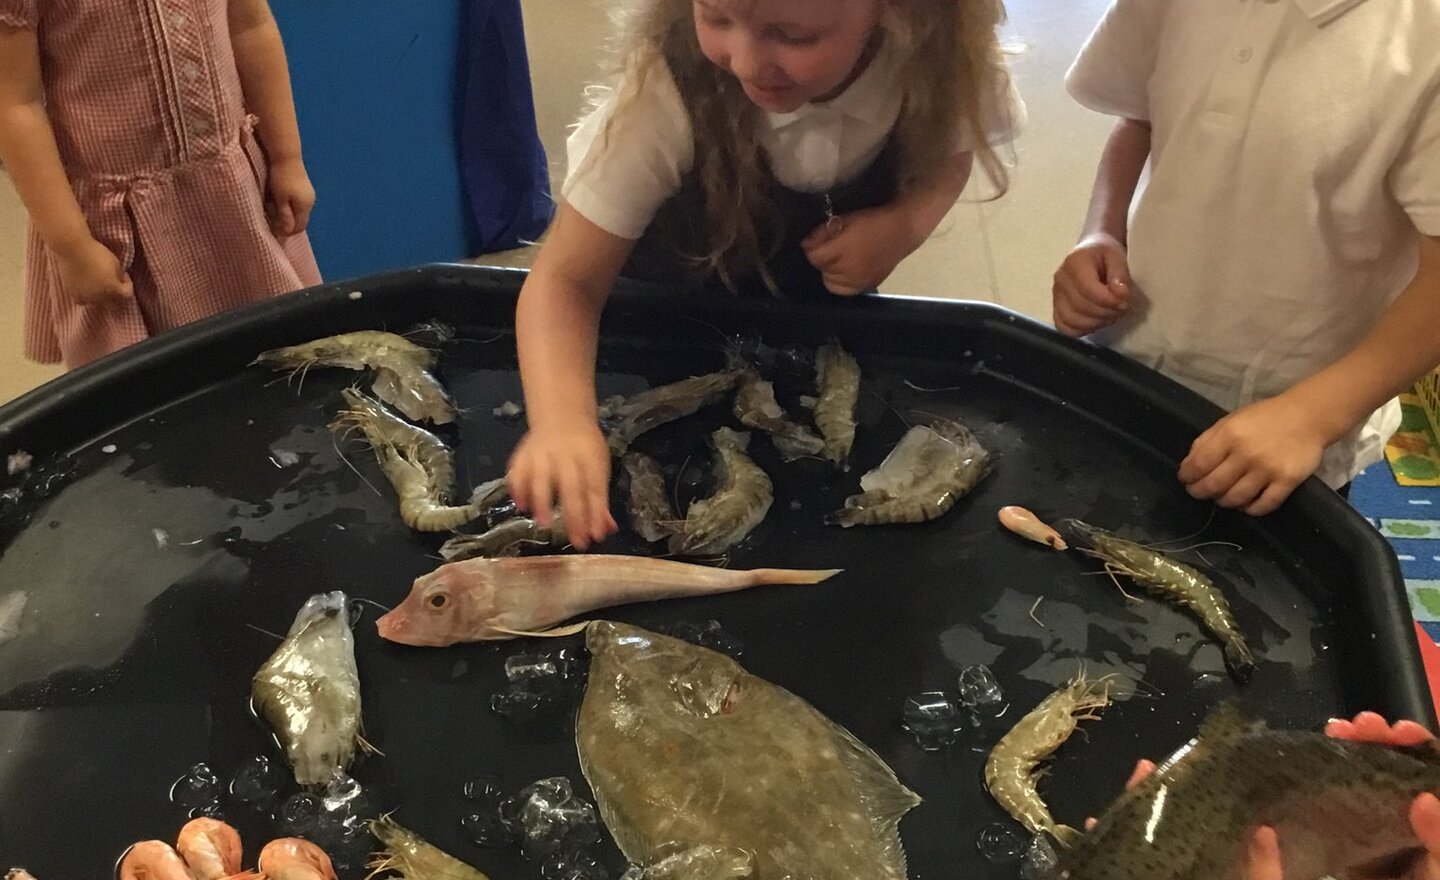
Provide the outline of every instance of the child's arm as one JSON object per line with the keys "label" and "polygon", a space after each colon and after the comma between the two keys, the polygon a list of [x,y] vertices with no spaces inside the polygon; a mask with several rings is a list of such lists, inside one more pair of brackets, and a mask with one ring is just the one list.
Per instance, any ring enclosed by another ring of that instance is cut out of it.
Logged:
{"label": "child's arm", "polygon": [[529,429],[510,460],[507,477],[509,490],[520,509],[533,511],[541,524],[548,524],[558,498],[570,542],[582,549],[616,531],[616,525],[608,509],[610,453],[598,425],[595,384],[599,315],[635,243],[603,230],[562,201],[547,238],[521,291],[516,314],[517,342]]}
{"label": "child's arm", "polygon": [[1381,316],[1372,330],[1353,350],[1333,364],[1276,397],[1246,406],[1222,419],[1195,442],[1178,475],[1196,498],[1217,499],[1222,506],[1240,508],[1255,516],[1274,511],[1298,485],[1318,468],[1324,448],[1346,435],[1384,403],[1406,389],[1440,362],[1440,333],[1435,329],[1440,320],[1440,239],[1423,238],[1417,277]]}
{"label": "child's arm", "polygon": [[1122,118],[1114,128],[1102,155],[1084,228],[1080,239],[1055,274],[1053,291],[1053,322],[1060,332],[1076,337],[1087,335],[1111,324],[1129,309],[1130,277],[1126,249],[1128,234],[1128,214],[1135,190],[1151,149],[1151,127],[1148,122]]}
{"label": "child's arm", "polygon": [[315,193],[302,159],[300,139],[287,62],[281,37],[267,0],[229,0],[228,14],[230,31],[237,68],[247,106],[259,119],[258,132],[269,162],[268,205],[272,233],[282,237],[305,231],[315,200]]}
{"label": "child's arm", "polygon": [[117,255],[95,239],[80,208],[64,170],[44,102],[37,36],[33,29],[0,26],[0,161],[5,165],[39,235],[54,256],[63,292],[78,303],[100,305],[128,301],[133,295],[132,285]]}
{"label": "child's arm", "polygon": [[876,289],[902,261],[926,241],[961,195],[970,177],[973,155],[967,152],[956,155],[930,185],[902,195],[887,205],[840,215],[835,223],[822,223],[801,243],[809,262],[820,270],[826,288],[837,295],[853,295]]}

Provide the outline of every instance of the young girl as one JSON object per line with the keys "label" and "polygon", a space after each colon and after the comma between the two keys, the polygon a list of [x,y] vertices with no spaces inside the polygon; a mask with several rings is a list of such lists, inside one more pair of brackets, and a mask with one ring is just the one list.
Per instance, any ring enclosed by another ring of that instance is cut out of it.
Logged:
{"label": "young girl", "polygon": [[1311,473],[1339,490],[1366,465],[1378,460],[1400,417],[1392,398],[1440,362],[1440,64],[1440,5],[1431,0],[1292,0],[1216,4],[1174,0],[1116,0],[1068,74],[1068,87],[1081,104],[1120,118],[1104,153],[1083,238],[1055,275],[1055,325],[1072,336],[1090,334],[1233,411],[1198,439],[1178,473],[1192,495],[1260,515],[1272,511]]}
{"label": "young girl", "polygon": [[547,522],[558,497],[572,543],[582,548],[615,530],[606,503],[610,458],[597,424],[594,377],[599,314],[619,274],[694,279],[708,275],[735,289],[849,295],[873,289],[931,234],[962,191],[976,156],[998,181],[1003,179],[991,147],[1013,137],[1023,112],[1001,61],[996,32],[1002,16],[1000,0],[632,0],[623,34],[619,80],[569,140],[570,172],[555,221],[521,293],[517,314],[518,347],[531,429],[512,458],[507,480],[517,503]]}
{"label": "young girl", "polygon": [[0,156],[31,216],[27,264],[26,351],[32,359],[74,367],[168,329],[242,304],[320,282],[318,271],[304,231],[315,196],[303,163],[283,48],[266,0],[141,0],[125,3],[98,3],[87,0],[0,0]]}

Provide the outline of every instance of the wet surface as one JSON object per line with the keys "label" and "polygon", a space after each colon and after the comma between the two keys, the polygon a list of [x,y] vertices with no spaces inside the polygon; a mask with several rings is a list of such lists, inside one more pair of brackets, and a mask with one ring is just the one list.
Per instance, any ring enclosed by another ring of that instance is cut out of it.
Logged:
{"label": "wet surface", "polygon": [[[1137,757],[1162,757],[1192,735],[1205,711],[1238,691],[1216,645],[1190,616],[1161,602],[1129,603],[1091,561],[1026,542],[998,527],[999,507],[1020,503],[1047,519],[1076,516],[1141,541],[1234,542],[1185,554],[1217,571],[1261,664],[1243,693],[1275,722],[1311,725],[1358,705],[1336,599],[1340,576],[1310,570],[1252,523],[1191,501],[1173,480],[1174,463],[1080,411],[1007,379],[998,367],[958,353],[952,364],[862,356],[866,380],[851,474],[808,459],[785,465],[767,439],[757,434],[750,451],[773,478],[776,501],[767,519],[728,559],[733,567],[845,568],[830,583],[616,609],[611,616],[655,629],[717,621],[749,670],[800,695],[876,750],[925,801],[900,824],[913,877],[1015,877],[1019,858],[990,861],[975,844],[983,828],[1009,822],[980,786],[985,753],[1011,723],[1080,668],[1140,682],[1062,752],[1044,786],[1058,820],[1077,825],[1116,794]],[[218,810],[244,830],[250,855],[278,828],[270,812],[296,792],[292,780],[275,791],[257,756],[285,765],[267,729],[249,713],[249,681],[309,595],[333,589],[389,607],[405,597],[414,578],[435,568],[442,538],[409,532],[368,450],[350,445],[347,463],[326,427],[354,373],[314,369],[299,388],[262,371],[244,372],[73,450],[62,480],[5,502],[0,598],[21,590],[29,597],[0,650],[0,867],[23,863],[41,880],[104,877],[127,845],[144,838],[173,839],[191,807],[170,800],[171,785],[203,762],[225,788],[241,770],[240,792],[223,793]],[[540,866],[512,849],[478,846],[464,783],[483,778],[511,792],[540,778],[567,777],[588,800],[566,718],[545,729],[515,724],[491,710],[491,696],[507,689],[506,658],[580,643],[466,645],[437,650],[390,646],[375,634],[376,608],[362,605],[355,631],[367,739],[385,754],[360,757],[352,773],[397,820],[496,878],[539,877]],[[999,458],[994,474],[943,520],[920,526],[838,529],[821,525],[914,422],[935,415],[962,419]],[[497,476],[525,426],[495,419],[494,408],[521,397],[511,337],[465,327],[443,350],[441,373],[462,411],[458,424],[437,432],[455,447],[460,491]],[[981,664],[991,669],[1010,709],[961,731],[947,748],[924,752],[901,724],[905,698],[928,691],[955,692],[961,670]],[[626,393],[721,366],[719,342],[711,351],[612,345],[602,354],[600,394]],[[729,420],[724,404],[637,441],[681,481],[681,503],[706,492],[707,432]],[[778,375],[781,404],[795,414],[810,375],[803,368]],[[593,852],[617,875],[624,865],[607,836]],[[46,480],[47,453],[37,451],[28,481]],[[621,535],[604,549],[644,551],[637,538]]]}

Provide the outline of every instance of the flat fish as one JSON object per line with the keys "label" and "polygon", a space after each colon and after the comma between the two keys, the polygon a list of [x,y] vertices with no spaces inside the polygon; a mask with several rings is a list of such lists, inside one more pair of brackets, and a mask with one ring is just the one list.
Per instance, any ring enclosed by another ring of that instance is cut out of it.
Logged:
{"label": "flat fish", "polygon": [[21,617],[28,602],[29,593],[22,590],[16,590],[0,598],[0,646],[17,638],[20,634]]}
{"label": "flat fish", "polygon": [[252,694],[256,710],[272,727],[294,770],[297,783],[303,786],[322,785],[351,764],[360,740],[361,700],[353,638],[349,625],[347,596],[338,591],[312,596],[299,611],[283,643],[252,678]]}
{"label": "flat fish", "polygon": [[593,660],[576,727],[580,765],[594,792],[600,814],[624,856],[638,865],[662,864],[682,852],[731,855],[694,861],[734,865],[736,854],[749,853],[754,872],[687,872],[687,880],[715,877],[802,878],[809,880],[905,880],[907,863],[897,824],[920,800],[873,751],[800,698],[749,673],[723,654],[624,624],[602,621],[590,624],[585,638]]}
{"label": "flat fish", "polygon": [[542,632],[569,619],[599,608],[641,602],[731,592],[761,585],[807,585],[820,583],[839,573],[837,569],[815,571],[774,569],[728,570],[644,557],[593,555],[570,555],[466,560],[445,565],[416,580],[405,600],[378,620],[380,637],[409,646],[441,647],[464,642],[505,639]]}
{"label": "flat fish", "polygon": [[662,425],[693,414],[703,407],[716,402],[733,389],[741,377],[741,369],[731,368],[649,389],[627,397],[610,397],[599,406],[598,414],[613,456],[622,456],[637,437]]}
{"label": "flat fish", "polygon": [[670,539],[670,552],[681,556],[718,556],[743,540],[763,521],[773,503],[773,484],[769,477],[748,455],[749,435],[721,427],[712,434],[712,442],[715,452],[715,471],[719,484],[714,494],[691,505],[685,518]]}
{"label": "flat fish", "polygon": [[1440,790],[1440,752],[1432,745],[1401,749],[1337,740],[1315,732],[1274,730],[1248,717],[1236,703],[1223,704],[1202,726],[1200,734],[1136,787],[1120,797],[1074,847],[1061,854],[1058,880],[1245,880],[1244,859],[1256,826],[1274,826],[1280,843],[1286,880],[1397,876],[1423,852],[1407,818],[1410,805],[1418,794]]}
{"label": "flat fish", "polygon": [[936,519],[951,510],[959,499],[968,494],[991,471],[993,459],[968,429],[956,422],[941,419],[933,426],[913,426],[881,464],[860,479],[862,493],[846,499],[844,508],[828,517],[828,522],[845,527],[897,523],[917,523]]}

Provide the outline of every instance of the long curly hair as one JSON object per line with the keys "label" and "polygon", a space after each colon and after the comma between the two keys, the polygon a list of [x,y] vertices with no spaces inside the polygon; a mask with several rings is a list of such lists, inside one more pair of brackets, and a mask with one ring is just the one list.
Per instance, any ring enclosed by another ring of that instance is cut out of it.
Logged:
{"label": "long curly hair", "polygon": [[[609,135],[661,65],[666,66],[688,111],[695,145],[693,170],[704,197],[704,244],[701,252],[684,255],[729,283],[738,276],[761,271],[785,234],[776,208],[766,191],[770,171],[761,144],[759,122],[762,111],[750,101],[735,78],[709,61],[701,50],[694,22],[693,0],[613,0],[615,28],[608,79],[624,83],[592,154],[607,147]],[[903,103],[893,134],[900,162],[899,186],[901,193],[930,183],[946,168],[956,149],[955,133],[968,132],[978,167],[990,176],[997,198],[1009,183],[1006,169],[990,145],[986,124],[987,103],[1010,86],[997,31],[1005,19],[1003,0],[879,0],[885,4],[880,27],[904,54],[899,78]],[[596,108],[608,99],[611,87],[599,86],[590,91]]]}

